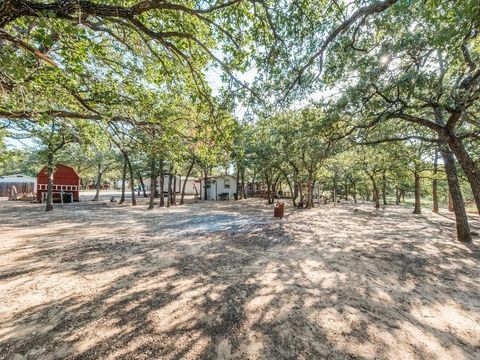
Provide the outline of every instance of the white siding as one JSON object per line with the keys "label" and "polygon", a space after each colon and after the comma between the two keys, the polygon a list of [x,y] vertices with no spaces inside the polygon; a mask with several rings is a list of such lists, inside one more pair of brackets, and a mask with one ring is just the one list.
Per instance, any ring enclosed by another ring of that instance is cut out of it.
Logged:
{"label": "white siding", "polygon": [[[122,180],[118,180],[117,179],[116,184],[117,189],[121,189],[122,187]],[[126,190],[127,192],[130,188],[130,184],[128,180],[126,180],[125,184]]]}
{"label": "white siding", "polygon": [[[191,177],[186,180],[187,183],[185,189],[185,194],[190,195],[194,195],[195,191],[193,185],[196,179]],[[185,177],[181,176],[177,176],[176,187],[176,189],[175,189],[177,193],[181,193],[182,187],[185,181]],[[151,187],[150,184],[150,178],[147,178],[143,180],[147,191],[149,191]],[[168,176],[164,176],[164,191],[167,192],[168,190]],[[157,184],[159,183],[160,179],[158,176],[157,180]],[[198,188],[198,183],[197,186]]]}
{"label": "white siding", "polygon": [[[219,200],[219,195],[222,193],[229,193],[229,199],[234,199],[234,195],[236,192],[236,178],[232,176],[226,175],[219,176],[213,177],[208,180],[212,181],[216,181],[211,183],[210,187],[208,188],[207,195],[208,200]],[[200,187],[201,199],[205,198],[203,195],[204,187],[204,179],[201,179]]]}
{"label": "white siding", "polygon": [[[191,177],[186,180],[183,177],[182,178],[182,184],[181,184],[183,187],[183,183],[186,181],[185,192],[185,194],[190,195],[194,195],[196,194],[194,186],[196,179]],[[197,190],[198,188],[198,182],[197,185]]]}

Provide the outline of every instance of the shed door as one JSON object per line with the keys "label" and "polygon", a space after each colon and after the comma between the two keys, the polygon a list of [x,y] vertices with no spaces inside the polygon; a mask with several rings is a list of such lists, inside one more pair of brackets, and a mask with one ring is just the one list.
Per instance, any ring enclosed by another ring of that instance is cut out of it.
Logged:
{"label": "shed door", "polygon": [[215,188],[214,183],[211,183],[209,187],[207,189],[207,198],[210,200],[215,200]]}

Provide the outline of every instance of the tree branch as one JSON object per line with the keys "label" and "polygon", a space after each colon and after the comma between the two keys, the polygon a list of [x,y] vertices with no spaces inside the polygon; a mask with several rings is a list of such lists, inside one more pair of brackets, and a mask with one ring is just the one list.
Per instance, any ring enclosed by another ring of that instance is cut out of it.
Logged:
{"label": "tree branch", "polygon": [[33,1],[23,0],[4,0],[0,6],[0,28],[4,28],[9,23],[21,17],[42,17],[53,16],[60,18],[71,20],[76,20],[75,14],[81,13],[83,17],[93,16],[105,18],[112,17],[118,17],[129,18],[153,10],[169,10],[180,11],[194,15],[197,14],[208,14],[237,4],[245,0],[232,0],[204,9],[196,9],[160,0],[147,0],[141,1],[131,7],[112,5],[100,4],[85,0],[59,0],[49,3],[41,3]]}
{"label": "tree branch", "polygon": [[100,119],[100,115],[90,114],[84,114],[66,111],[60,110],[50,110],[41,112],[29,111],[19,111],[13,112],[0,110],[0,118],[9,119],[29,119],[35,118],[42,115],[47,115],[53,117],[66,118],[77,119],[96,120]]}
{"label": "tree branch", "polygon": [[367,141],[361,142],[355,142],[356,145],[374,145],[391,142],[397,142],[411,140],[419,140],[425,142],[438,143],[439,141],[438,139],[434,139],[420,136],[407,136],[405,137],[400,137],[386,138],[378,140]]}
{"label": "tree branch", "polygon": [[22,49],[34,55],[38,58],[51,65],[58,68],[58,65],[44,53],[36,49],[32,46],[22,40],[15,37],[4,30],[0,28],[0,40],[4,40],[9,42],[18,48]]}
{"label": "tree branch", "polygon": [[293,88],[298,83],[299,83],[306,70],[312,66],[319,59],[319,72],[322,73],[323,63],[323,57],[326,50],[333,41],[340,35],[346,31],[359,19],[365,18],[370,15],[377,13],[381,13],[399,1],[400,0],[385,0],[374,4],[360,8],[331,32],[317,52],[312,55],[305,65],[302,66],[298,71],[294,79],[287,87],[283,99],[286,99]]}
{"label": "tree branch", "polygon": [[398,113],[392,113],[387,115],[385,119],[396,119],[394,118],[406,120],[408,122],[423,126],[428,128],[438,133],[439,132],[443,131],[444,129],[443,127],[427,119],[407,114],[406,114],[402,112]]}

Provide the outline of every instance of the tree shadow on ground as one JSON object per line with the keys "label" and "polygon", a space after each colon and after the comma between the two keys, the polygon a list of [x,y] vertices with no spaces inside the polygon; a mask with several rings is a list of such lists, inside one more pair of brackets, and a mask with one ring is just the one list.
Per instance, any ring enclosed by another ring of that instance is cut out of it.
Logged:
{"label": "tree shadow on ground", "polygon": [[[130,208],[106,207],[78,210],[71,208],[64,213],[48,217],[49,225],[35,236],[21,237],[0,251],[2,262],[0,284],[8,290],[0,295],[10,307],[0,323],[0,358],[9,358],[18,353],[29,359],[67,358],[72,359],[121,359],[248,358],[307,359],[329,358],[342,359],[365,358],[477,358],[480,350],[480,272],[476,245],[473,250],[452,241],[450,225],[433,226],[431,218],[415,217],[403,209],[388,209],[377,213],[364,206],[335,206],[293,212],[283,221],[271,220],[271,208],[256,202],[246,202],[242,205],[223,204],[149,213]],[[26,224],[44,225],[45,216],[33,212],[18,222],[9,222],[10,231],[23,230]]]}

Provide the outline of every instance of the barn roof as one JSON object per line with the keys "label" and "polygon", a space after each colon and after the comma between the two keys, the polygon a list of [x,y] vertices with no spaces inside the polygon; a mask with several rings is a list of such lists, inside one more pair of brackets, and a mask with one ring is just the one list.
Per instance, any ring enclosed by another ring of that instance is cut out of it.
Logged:
{"label": "barn roof", "polygon": [[[56,164],[54,174],[54,180],[53,178],[54,185],[72,185],[79,186],[80,177],[73,168],[62,164]],[[47,168],[48,167],[44,166],[37,175],[37,184],[48,184],[48,177]]]}
{"label": "barn roof", "polygon": [[[55,169],[61,168],[65,168],[71,170],[74,174],[78,176],[78,175],[74,169],[75,168],[62,164],[56,164],[55,167]],[[47,171],[47,166],[43,166],[39,172],[38,172],[37,176],[42,173],[46,173]]]}

